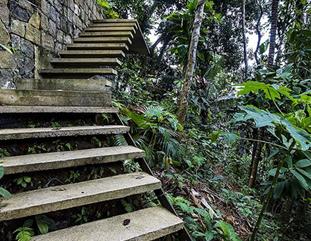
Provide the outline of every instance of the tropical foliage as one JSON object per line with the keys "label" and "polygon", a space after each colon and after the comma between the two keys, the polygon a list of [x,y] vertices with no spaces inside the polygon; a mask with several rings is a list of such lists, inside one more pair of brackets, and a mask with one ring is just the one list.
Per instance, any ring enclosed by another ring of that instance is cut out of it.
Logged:
{"label": "tropical foliage", "polygon": [[[302,230],[302,226],[289,220],[307,219],[311,216],[308,204],[310,199],[311,169],[310,149],[311,145],[310,40],[310,6],[307,1],[256,1],[251,0],[245,1],[243,6],[242,1],[205,1],[204,16],[197,49],[196,67],[188,98],[189,107],[185,124],[179,123],[175,116],[178,112],[178,100],[181,94],[190,46],[190,41],[199,1],[138,1],[122,1],[123,6],[119,11],[120,16],[126,17],[130,16],[138,18],[147,37],[152,35],[151,51],[153,55],[145,60],[132,57],[125,62],[120,70],[115,91],[124,120],[131,126],[136,144],[146,150],[147,159],[163,181],[170,195],[172,203],[185,218],[186,223],[193,237],[198,240],[237,240],[241,239],[264,240],[308,240],[308,233],[299,234],[293,230]],[[248,47],[245,55],[244,50],[250,44],[249,37],[258,45],[253,49]],[[225,205],[231,205],[238,215],[232,214]],[[245,28],[241,28],[242,14],[245,19]],[[299,217],[298,208],[304,209],[304,215]],[[209,190],[210,195],[206,195],[201,186]],[[116,6],[120,6],[120,1],[112,1]],[[294,232],[288,232],[285,227],[289,227]],[[143,10],[134,4],[142,4]]]}

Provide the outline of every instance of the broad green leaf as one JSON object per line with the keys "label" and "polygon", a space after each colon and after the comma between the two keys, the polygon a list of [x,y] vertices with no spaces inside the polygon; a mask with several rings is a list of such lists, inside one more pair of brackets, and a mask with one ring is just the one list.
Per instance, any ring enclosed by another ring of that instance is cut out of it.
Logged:
{"label": "broad green leaf", "polygon": [[11,197],[11,193],[9,192],[5,189],[1,187],[0,188],[0,197],[2,197],[6,199],[7,199]]}
{"label": "broad green leaf", "polygon": [[309,188],[309,186],[307,182],[303,176],[295,170],[291,169],[290,170],[290,171],[293,175],[299,182],[302,187],[306,190],[310,189]]}
{"label": "broad green leaf", "polygon": [[305,156],[306,157],[310,160],[311,160],[311,153],[307,151],[303,151],[303,153]]}
{"label": "broad green leaf", "polygon": [[48,221],[46,219],[44,215],[39,215],[41,216],[36,216],[35,218],[37,226],[40,232],[40,234],[44,234],[48,233],[49,229]]}
{"label": "broad green leaf", "polygon": [[240,115],[238,120],[236,121],[242,121],[253,120],[255,123],[257,128],[264,127],[271,127],[275,128],[277,127],[281,127],[285,128],[288,133],[292,136],[301,149],[301,150],[305,151],[309,149],[311,146],[311,134],[310,134],[304,130],[292,124],[286,119],[278,115],[269,112],[264,110],[259,109],[253,106],[245,106],[239,108],[245,112],[244,117]]}
{"label": "broad green leaf", "polygon": [[243,119],[240,115],[238,121],[242,121],[253,120],[255,123],[257,128],[265,127],[269,126],[273,127],[275,126],[274,122],[279,122],[279,117],[270,113],[259,109],[253,106],[244,106],[246,107],[241,107],[239,108],[247,113],[245,115],[244,113]]}
{"label": "broad green leaf", "polygon": [[288,168],[292,168],[293,166],[293,161],[291,156],[290,155],[287,159],[286,157],[286,161]]}
{"label": "broad green leaf", "polygon": [[24,180],[26,183],[31,183],[31,177],[27,176],[26,177],[25,175]]}
{"label": "broad green leaf", "polygon": [[246,95],[252,93],[257,94],[261,91],[265,94],[265,98],[269,100],[273,100],[280,99],[282,94],[290,99],[294,98],[290,95],[291,90],[285,86],[279,85],[275,85],[277,84],[272,85],[257,81],[248,81],[243,83],[240,85],[236,85],[239,90],[238,95]]}
{"label": "broad green leaf", "polygon": [[300,168],[297,168],[297,171],[301,173],[302,175],[306,177],[310,180],[311,180],[311,173],[304,170]]}
{"label": "broad green leaf", "polygon": [[296,166],[300,168],[304,168],[310,166],[311,166],[311,160],[307,159],[303,159],[298,161],[295,163]]}
{"label": "broad green leaf", "polygon": [[305,151],[309,149],[311,146],[311,135],[302,129],[299,128],[294,126],[289,122],[286,120],[282,120],[281,123],[287,130],[289,133],[296,141],[299,145],[301,149],[301,150]]}

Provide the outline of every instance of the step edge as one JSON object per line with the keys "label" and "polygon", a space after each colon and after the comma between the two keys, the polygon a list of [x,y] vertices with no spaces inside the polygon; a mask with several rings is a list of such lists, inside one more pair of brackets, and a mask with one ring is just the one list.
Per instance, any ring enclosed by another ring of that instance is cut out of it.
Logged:
{"label": "step edge", "polygon": [[123,198],[134,195],[147,192],[156,190],[161,188],[161,182],[156,178],[152,176],[145,173],[139,172],[141,173],[126,174],[110,177],[71,184],[58,186],[31,191],[14,195],[8,200],[13,200],[15,196],[20,196],[33,193],[34,197],[40,195],[40,192],[52,191],[56,189],[63,189],[68,190],[70,185],[72,189],[72,187],[81,185],[92,184],[96,185],[99,182],[104,180],[113,179],[112,182],[116,182],[116,179],[128,176],[130,177],[136,175],[144,175],[149,178],[153,178],[155,180],[139,185],[134,185],[126,187],[115,187],[115,189],[90,195],[83,196],[77,197],[67,197],[67,200],[64,199],[48,203],[37,204],[27,207],[21,207],[14,209],[9,210],[5,210],[8,206],[4,200],[3,204],[6,205],[4,208],[0,209],[0,221],[5,221],[36,215],[68,209],[81,206]]}
{"label": "step edge", "polygon": [[17,133],[12,131],[11,133],[1,133],[4,131],[17,130],[15,129],[0,129],[0,140],[4,141],[5,140],[18,140],[34,138],[55,138],[59,137],[78,136],[102,135],[109,135],[129,133],[130,128],[126,126],[114,126],[114,128],[109,128],[107,127],[106,129],[102,128],[86,129],[81,129],[69,130],[65,128],[57,129],[50,128],[46,128],[40,132],[38,130],[35,132],[26,132],[26,130],[30,130],[37,129],[39,128],[21,128],[18,130],[22,130],[25,132]]}
{"label": "step edge", "polygon": [[[152,208],[147,208],[132,212],[119,215],[104,219],[86,223],[81,225],[71,227],[64,229],[59,230],[43,235],[35,236],[32,241],[43,241],[48,238],[48,241],[52,240],[49,236],[61,234],[63,237],[65,233],[74,233],[76,229],[85,228],[84,230],[91,229],[92,226],[100,227],[102,225],[109,223],[115,224],[116,223],[115,219],[122,220],[129,219],[133,217],[132,215],[142,216],[144,217],[149,216],[152,220],[152,215],[149,214],[164,212],[167,211],[167,215],[173,215],[166,210],[162,207],[150,207]],[[151,233],[159,232],[155,236],[151,236],[150,230],[149,232],[140,234],[139,236],[133,237],[129,240],[133,241],[138,239],[136,238],[141,238],[138,240],[144,241],[157,239],[165,236],[179,231],[184,228],[184,224],[182,220],[178,217],[174,215],[177,218],[169,224],[167,224],[165,228],[155,228]],[[67,241],[73,241],[72,239]],[[152,210],[152,212],[149,211]]]}
{"label": "step edge", "polygon": [[[9,114],[28,113],[71,113],[73,110],[73,113],[117,113],[119,112],[117,108],[107,107],[93,107],[73,106],[0,106],[0,114],[5,114],[5,113]],[[32,112],[30,112],[30,108],[38,109],[36,111]],[[18,111],[16,111],[12,109],[16,109],[17,107]],[[60,109],[65,109],[63,110]]]}
{"label": "step edge", "polygon": [[[108,155],[103,154],[99,155],[81,156],[80,153],[88,150],[89,149],[75,151],[59,152],[44,153],[40,154],[36,154],[17,156],[13,156],[6,158],[0,159],[4,168],[5,175],[43,171],[58,169],[62,169],[81,166],[99,164],[113,163],[114,162],[123,161],[127,159],[135,159],[144,157],[144,151],[134,147],[132,150],[125,150],[122,152],[117,147],[115,151],[118,151],[122,153],[113,153]],[[18,160],[26,156],[29,156],[26,158],[33,158],[35,159],[40,157],[45,158],[46,162],[28,161],[28,163],[18,164]],[[58,159],[52,160],[50,157],[56,154],[61,155],[65,153],[68,154],[72,153],[73,157],[69,157],[68,155],[64,157],[58,157]],[[108,148],[95,148],[91,150],[100,149],[103,151],[110,149]],[[48,158],[46,154],[48,154]]]}

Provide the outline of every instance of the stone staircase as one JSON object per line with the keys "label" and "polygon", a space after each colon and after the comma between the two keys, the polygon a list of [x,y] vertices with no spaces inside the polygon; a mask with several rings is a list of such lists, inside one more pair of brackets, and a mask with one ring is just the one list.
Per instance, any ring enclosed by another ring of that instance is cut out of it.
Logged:
{"label": "stone staircase", "polygon": [[[115,146],[111,145],[93,148],[78,148],[68,151],[53,151],[45,150],[41,153],[31,154],[20,152],[0,160],[4,166],[6,183],[11,183],[17,177],[25,175],[58,175],[64,170],[89,166],[109,168],[111,165],[134,158],[139,165],[142,171],[125,173],[65,184],[50,185],[38,188],[36,186],[30,190],[13,192],[12,198],[0,202],[0,222],[20,223],[30,217],[43,214],[64,213],[68,210],[85,206],[90,206],[111,201],[120,200],[137,195],[143,198],[145,193],[154,193],[160,205],[136,210],[85,223],[77,226],[60,228],[46,234],[34,237],[32,241],[111,241],[134,240],[191,240],[180,219],[166,198],[161,186],[161,182],[153,176],[152,172],[143,157],[145,153],[136,146],[129,133],[130,127],[124,126],[118,115],[118,111],[112,107],[110,89],[113,78],[117,73],[114,67],[121,64],[120,59],[128,52],[147,54],[148,50],[136,20],[99,20],[93,22],[67,49],[59,53],[59,57],[51,60],[51,68],[40,71],[42,79],[25,79],[16,81],[17,90],[0,90],[0,115],[8,122],[0,128],[0,148],[7,147],[11,150],[15,150],[17,144],[32,143],[54,143],[55,139],[73,140],[93,137],[104,138],[108,136],[123,135],[128,145]],[[83,118],[94,119],[92,124],[54,127],[48,126],[24,127],[23,123],[26,119],[34,121],[51,120],[55,117],[68,119]],[[99,124],[97,120],[100,115],[111,115],[108,125]],[[17,121],[18,129],[12,122]],[[0,240],[7,240],[6,236],[0,238]]]}

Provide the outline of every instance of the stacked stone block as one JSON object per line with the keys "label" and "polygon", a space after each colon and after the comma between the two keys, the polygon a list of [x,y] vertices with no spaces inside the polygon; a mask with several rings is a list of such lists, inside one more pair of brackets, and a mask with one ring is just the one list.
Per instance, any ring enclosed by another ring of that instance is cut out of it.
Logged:
{"label": "stacked stone block", "polygon": [[102,19],[101,11],[95,0],[0,0],[0,44],[12,49],[13,54],[11,54],[0,47],[0,88],[16,88],[14,83],[16,78],[39,78],[37,71],[48,66],[50,57],[58,52],[68,44],[89,24],[91,20],[98,19]]}

